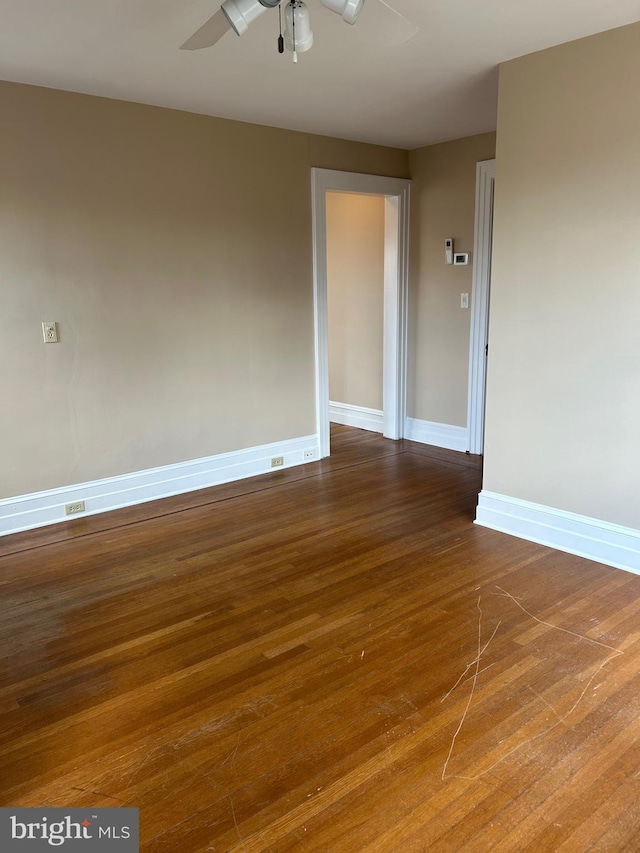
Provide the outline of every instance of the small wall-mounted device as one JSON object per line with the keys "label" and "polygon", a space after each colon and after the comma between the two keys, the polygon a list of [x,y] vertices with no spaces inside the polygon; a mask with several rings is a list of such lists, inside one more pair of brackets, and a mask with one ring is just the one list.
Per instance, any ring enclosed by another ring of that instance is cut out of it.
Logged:
{"label": "small wall-mounted device", "polygon": [[455,253],[453,259],[453,265],[469,265],[469,253]]}
{"label": "small wall-mounted device", "polygon": [[42,321],[42,328],[43,338],[45,343],[54,343],[58,342],[58,337],[57,326],[56,322],[52,321]]}
{"label": "small wall-mounted device", "polygon": [[445,238],[445,264],[449,265],[453,263],[453,238]]}

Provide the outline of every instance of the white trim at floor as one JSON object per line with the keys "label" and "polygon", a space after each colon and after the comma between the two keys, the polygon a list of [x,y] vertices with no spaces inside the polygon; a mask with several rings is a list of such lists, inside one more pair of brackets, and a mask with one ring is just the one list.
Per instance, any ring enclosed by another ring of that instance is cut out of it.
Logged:
{"label": "white trim at floor", "polygon": [[[5,535],[143,503],[258,475],[273,472],[271,461],[275,457],[283,457],[283,464],[276,471],[319,459],[319,440],[317,434],[301,437],[127,474],[11,498],[0,500],[0,535]],[[65,504],[81,501],[85,502],[85,512],[70,517],[65,515]]]}
{"label": "white trim at floor", "polygon": [[640,530],[624,527],[589,517],[483,490],[480,494],[475,523],[486,527],[640,575]]}
{"label": "white trim at floor", "polygon": [[339,424],[382,433],[383,431],[383,412],[376,409],[330,401],[329,406],[329,416],[331,422]]}
{"label": "white trim at floor", "polygon": [[417,442],[457,451],[466,452],[468,448],[468,430],[463,427],[426,421],[408,417],[405,422],[405,438]]}

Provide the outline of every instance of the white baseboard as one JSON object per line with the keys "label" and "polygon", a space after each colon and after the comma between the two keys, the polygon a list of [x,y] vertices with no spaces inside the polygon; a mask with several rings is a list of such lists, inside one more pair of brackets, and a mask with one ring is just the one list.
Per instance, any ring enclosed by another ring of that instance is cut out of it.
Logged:
{"label": "white baseboard", "polygon": [[615,525],[599,520],[483,490],[480,494],[476,517],[476,524],[615,567],[640,574],[640,530]]}
{"label": "white baseboard", "polygon": [[381,433],[383,432],[383,412],[375,409],[337,402],[330,401],[329,406],[329,417],[331,422],[344,425]]}
{"label": "white baseboard", "polygon": [[407,417],[405,423],[405,438],[414,441],[456,451],[464,452],[468,451],[468,428],[458,426],[426,421],[414,418]]}
{"label": "white baseboard", "polygon": [[[319,459],[319,440],[317,434],[299,438],[188,461],[90,482],[0,500],[0,536],[113,510],[271,472],[271,458],[282,455],[284,461],[279,470]],[[69,517],[65,515],[65,504],[84,500],[86,512]]]}

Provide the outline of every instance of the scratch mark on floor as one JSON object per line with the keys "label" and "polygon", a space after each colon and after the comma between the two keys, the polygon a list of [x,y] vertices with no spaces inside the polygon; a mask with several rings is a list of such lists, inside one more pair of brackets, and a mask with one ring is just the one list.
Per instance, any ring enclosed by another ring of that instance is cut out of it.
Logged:
{"label": "scratch mark on floor", "polygon": [[229,802],[230,802],[233,819],[237,834],[243,849],[246,853],[246,849],[238,824],[234,806],[232,797],[230,793],[228,793]]}
{"label": "scratch mark on floor", "polygon": [[476,606],[479,611],[479,621],[478,625],[479,637],[478,653],[475,659],[467,664],[465,668],[453,686],[441,700],[443,703],[463,680],[469,670],[476,665],[476,671],[470,680],[472,680],[479,675],[479,663],[482,656],[495,636],[501,622],[497,623],[491,636],[484,647],[480,648],[480,642],[482,615],[482,611],[480,607],[480,603],[481,597],[479,596]]}
{"label": "scratch mark on floor", "polygon": [[[452,739],[448,755],[443,767],[441,779],[454,778],[475,781],[485,776],[520,749],[551,732],[565,721],[573,713],[584,697],[596,677],[609,662],[624,654],[624,651],[597,640],[539,619],[522,605],[517,598],[502,588],[496,585],[502,596],[510,599],[528,616],[535,621],[548,627],[568,634],[613,652],[596,669],[589,678],[573,705],[561,716],[558,712],[543,696],[529,685],[529,690],[537,696],[554,714],[558,718],[555,723],[532,737],[528,738],[515,746],[488,768],[474,776],[468,776],[453,774],[447,777],[447,771],[454,749],[456,740],[463,726],[473,699],[479,674],[489,668],[479,669],[480,660],[494,636],[501,622],[497,624],[489,640],[484,647],[481,646],[482,612],[480,605],[481,597],[479,597],[476,606],[479,612],[478,627],[478,654],[474,660],[468,664],[454,685],[443,698],[441,702],[448,698],[460,683],[472,682],[470,694],[460,722]],[[466,675],[475,664],[475,671],[472,677],[463,681]]]}
{"label": "scratch mark on floor", "polygon": [[[480,670],[479,669],[478,675],[479,675],[496,665],[495,661],[494,663],[488,665]],[[464,684],[468,683],[468,681],[472,680],[473,676],[471,676],[463,681],[462,684]]]}
{"label": "scratch mark on floor", "polygon": [[237,741],[235,747],[232,751],[227,757],[221,764],[219,768],[220,769],[230,762],[233,763],[236,757],[240,743],[241,737],[241,733],[238,733]]}
{"label": "scratch mark on floor", "polygon": [[616,650],[617,654],[609,656],[596,670],[589,679],[587,683],[575,702],[565,714],[559,717],[557,713],[558,719],[553,725],[534,736],[525,740],[518,744],[504,755],[488,768],[474,776],[469,777],[465,776],[457,776],[455,777],[474,781],[483,777],[508,758],[525,746],[548,734],[564,722],[573,712],[582,700],[593,681],[604,667],[607,663],[624,653],[620,650]]}
{"label": "scratch mark on floor", "polygon": [[[440,701],[444,702],[461,683],[464,684],[471,680],[481,673],[495,665],[496,664],[491,664],[481,670],[476,674],[467,679],[463,680],[468,671],[475,665],[478,659],[474,659],[471,663],[467,664],[464,671],[463,671],[454,685]],[[494,637],[501,622],[498,622],[489,640],[485,645],[480,654],[480,658]]]}
{"label": "scratch mark on floor", "polygon": [[531,692],[535,695],[550,709],[559,721],[561,721],[560,715],[559,715],[554,707],[537,691],[533,687],[529,686],[528,688],[530,692]]}
{"label": "scratch mark on floor", "polygon": [[603,647],[615,652],[619,655],[625,652],[612,646],[590,638],[582,634],[558,626],[540,619],[529,611],[511,594],[506,591],[502,588],[496,585],[496,588],[505,596],[512,600],[524,613],[537,622],[553,629],[558,630],[599,646]]}
{"label": "scratch mark on floor", "polygon": [[131,770],[126,781],[126,787],[127,789],[133,786],[134,782],[137,782],[142,773],[152,762],[157,753],[168,750],[170,748],[165,744],[161,744],[151,748],[144,756],[138,765]]}
{"label": "scratch mark on floor", "polygon": [[[225,792],[229,802],[234,825],[238,838],[243,850],[246,852],[245,842],[239,828],[233,800],[230,790],[223,784],[219,782],[210,774],[195,766],[185,758],[177,758],[177,763],[181,764],[197,774],[208,782],[211,786],[214,792],[220,789]],[[227,764],[234,761],[237,754],[241,739],[241,733],[239,733],[235,747],[223,762],[219,766],[215,771],[216,774]]]}
{"label": "scratch mark on floor", "polygon": [[480,661],[482,656],[495,636],[501,622],[497,623],[491,636],[487,642],[482,648],[482,617],[483,613],[480,606],[481,596],[479,596],[476,606],[479,612],[478,623],[478,651],[475,660],[467,665],[463,673],[445,697],[449,696],[469,670],[475,663],[475,672],[471,679],[472,685],[466,706],[456,731],[453,736],[447,758],[443,767],[442,776],[443,781],[446,777],[446,773],[455,745],[456,740],[462,728],[472,702],[476,687],[479,670]]}

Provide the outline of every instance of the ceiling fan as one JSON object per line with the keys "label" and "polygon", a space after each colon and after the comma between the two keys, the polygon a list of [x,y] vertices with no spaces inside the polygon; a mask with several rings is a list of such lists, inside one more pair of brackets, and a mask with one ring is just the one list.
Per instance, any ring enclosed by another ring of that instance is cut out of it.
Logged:
{"label": "ceiling fan", "polygon": [[[249,25],[269,8],[279,7],[282,0],[224,0],[217,12],[204,23],[180,48],[184,50],[197,50],[215,45],[225,34],[228,30],[233,30],[239,37],[248,31]],[[293,61],[297,62],[297,53],[309,50],[313,44],[313,39],[308,8],[304,0],[287,0],[284,12],[284,37],[281,24],[278,45],[279,52],[283,53],[285,48],[293,53]],[[365,0],[320,0],[323,6],[340,15],[345,23],[354,24],[362,11]],[[410,33],[407,40],[417,33],[418,28],[413,26],[408,20],[383,0],[376,1],[408,25]]]}

